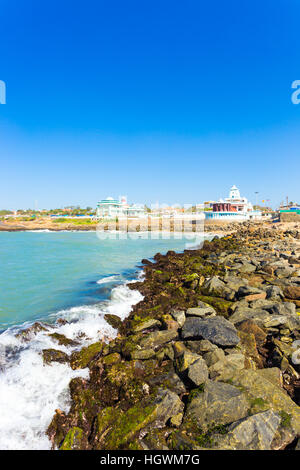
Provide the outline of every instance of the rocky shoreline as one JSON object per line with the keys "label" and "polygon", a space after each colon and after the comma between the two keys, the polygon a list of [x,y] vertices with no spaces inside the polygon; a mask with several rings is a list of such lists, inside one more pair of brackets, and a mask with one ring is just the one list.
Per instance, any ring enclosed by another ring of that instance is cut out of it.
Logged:
{"label": "rocky shoreline", "polygon": [[[85,232],[106,231],[111,228],[107,222],[92,221],[91,223],[82,224],[70,223],[58,223],[54,220],[48,219],[38,219],[35,221],[30,221],[0,222],[0,232],[7,232],[42,231],[57,232],[74,231]],[[196,232],[196,226],[191,218],[190,226],[184,221],[179,221],[174,226],[174,222],[170,221],[168,227],[168,219],[152,220],[144,220],[138,221],[129,219],[124,222],[116,222],[115,230],[122,232],[149,232],[153,231],[170,232],[177,232],[181,230],[180,226],[180,222],[182,222],[184,227],[181,231]],[[204,228],[204,232],[230,232],[238,230],[242,224],[239,222],[209,221],[205,221]],[[255,225],[262,225],[263,222],[258,221]],[[247,221],[243,226],[248,225]]]}
{"label": "rocky shoreline", "polygon": [[[145,280],[128,285],[133,289],[138,289],[144,297],[134,308],[124,323],[116,315],[106,315],[106,319],[119,333],[111,342],[100,341],[69,355],[54,349],[43,351],[44,362],[68,362],[73,369],[89,368],[90,379],[76,378],[70,382],[71,407],[68,413],[57,410],[47,431],[54,448],[65,450],[78,449],[117,450],[169,450],[225,449],[240,450],[296,449],[300,447],[300,348],[295,341],[300,340],[300,229],[282,230],[249,224],[233,234],[204,243],[202,248],[177,254],[171,251],[165,255],[157,254],[152,262],[143,259]],[[60,342],[71,341],[61,335]]]}

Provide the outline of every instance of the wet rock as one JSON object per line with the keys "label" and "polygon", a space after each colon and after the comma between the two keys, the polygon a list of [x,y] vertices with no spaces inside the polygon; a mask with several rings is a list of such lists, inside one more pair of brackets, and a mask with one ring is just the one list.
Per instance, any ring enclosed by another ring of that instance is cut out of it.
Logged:
{"label": "wet rock", "polygon": [[204,386],[203,391],[200,390],[193,393],[192,398],[187,407],[186,416],[186,421],[196,423],[198,427],[204,432],[213,426],[224,425],[231,423],[247,416],[250,406],[247,400],[241,391],[236,387],[225,383],[208,380]]}
{"label": "wet rock", "polygon": [[199,274],[195,273],[191,274],[190,274],[182,276],[181,280],[183,281],[183,285],[192,289],[196,289],[198,287],[200,278]]}
{"label": "wet rock", "polygon": [[105,313],[104,318],[108,324],[114,328],[114,329],[118,329],[122,326],[122,322],[119,316],[112,314],[106,314]]}
{"label": "wet rock", "polygon": [[206,339],[210,341],[214,344],[221,346],[234,346],[239,343],[239,339],[235,327],[231,323],[222,317],[216,316],[218,317],[207,318],[209,319],[203,319],[192,317],[187,319],[184,326],[182,330],[182,337],[185,339],[195,338],[196,339],[201,338]]}
{"label": "wet rock", "polygon": [[102,363],[106,366],[110,366],[113,364],[117,363],[121,361],[121,357],[120,354],[116,353],[112,353],[106,356],[102,359]]}
{"label": "wet rock", "polygon": [[94,343],[89,346],[83,348],[79,351],[76,351],[71,354],[70,360],[70,364],[72,368],[73,369],[77,369],[84,368],[88,366],[92,360],[100,356],[104,346],[104,343],[100,342],[96,342],[98,343]]}
{"label": "wet rock", "polygon": [[142,448],[136,448],[132,449],[131,445],[127,448],[130,450],[165,450],[163,451],[169,450],[166,440],[169,434],[170,434],[170,430],[164,429],[166,428],[161,429],[157,429],[153,428],[141,439],[137,439],[133,442],[138,442]]}
{"label": "wet rock", "polygon": [[60,345],[69,346],[75,346],[79,344],[77,341],[72,340],[68,338],[64,335],[56,333],[50,333],[52,334],[47,334]]}
{"label": "wet rock", "polygon": [[49,329],[37,321],[33,325],[25,329],[20,331],[19,333],[15,335],[17,337],[15,338],[21,339],[25,341],[29,341],[33,338],[34,334],[35,334],[41,331],[46,331]]}
{"label": "wet rock", "polygon": [[84,434],[83,430],[78,427],[74,427],[69,430],[60,448],[60,450],[80,450],[89,449],[89,446],[88,441],[85,435]]}
{"label": "wet rock", "polygon": [[68,363],[69,361],[69,356],[65,353],[61,351],[53,349],[44,349],[42,352],[43,360],[45,364],[50,364],[51,362]]}

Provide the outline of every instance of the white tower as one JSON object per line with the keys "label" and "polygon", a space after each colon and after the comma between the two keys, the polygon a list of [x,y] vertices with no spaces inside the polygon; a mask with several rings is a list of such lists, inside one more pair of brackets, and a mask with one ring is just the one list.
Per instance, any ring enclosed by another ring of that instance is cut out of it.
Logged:
{"label": "white tower", "polygon": [[238,188],[234,185],[235,186],[232,186],[230,190],[229,197],[231,199],[238,199],[242,198],[240,196],[240,192]]}

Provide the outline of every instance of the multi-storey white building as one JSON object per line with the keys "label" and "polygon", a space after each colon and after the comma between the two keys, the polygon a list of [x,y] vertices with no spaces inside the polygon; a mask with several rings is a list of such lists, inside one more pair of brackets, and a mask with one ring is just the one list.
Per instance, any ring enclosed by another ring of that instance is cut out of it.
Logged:
{"label": "multi-storey white building", "polygon": [[125,197],[123,196],[119,200],[108,197],[102,200],[97,204],[96,215],[97,219],[112,219],[128,217],[139,217],[137,218],[145,217],[145,210],[143,205],[137,204],[128,205]]}

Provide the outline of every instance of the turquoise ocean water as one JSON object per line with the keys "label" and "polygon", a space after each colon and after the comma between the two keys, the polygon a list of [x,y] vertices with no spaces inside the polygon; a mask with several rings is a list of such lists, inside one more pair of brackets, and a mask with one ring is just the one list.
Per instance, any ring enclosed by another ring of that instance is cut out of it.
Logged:
{"label": "turquoise ocean water", "polygon": [[[161,240],[145,240],[140,238],[117,240],[99,240],[94,232],[24,232],[10,233],[0,232],[0,329],[38,319],[49,319],[51,315],[59,310],[78,305],[91,304],[107,298],[112,287],[125,280],[136,277],[136,270],[142,258],[152,257],[156,252],[164,253],[170,249],[183,250],[188,242],[189,245],[194,240]],[[109,276],[114,276],[101,284],[97,284],[98,281]]]}
{"label": "turquoise ocean water", "polygon": [[[73,371],[67,364],[53,363],[47,365],[43,363],[42,349],[55,348],[70,354],[74,350],[102,339],[115,337],[117,332],[104,320],[105,313],[113,313],[124,319],[130,312],[133,305],[142,300],[141,294],[128,288],[128,282],[141,278],[140,259],[153,257],[156,252],[165,253],[169,250],[179,251],[198,245],[203,239],[198,235],[198,239],[153,239],[135,238],[99,240],[95,232],[24,232],[10,233],[0,232],[0,445],[0,449],[48,449],[52,446],[45,432],[57,408],[67,412],[70,406],[68,385],[71,379],[80,376],[88,379],[89,369]],[[36,320],[43,322],[46,330],[31,334],[29,341],[16,336],[19,330],[29,326]],[[79,342],[79,346],[68,347],[60,345],[49,335],[55,331]],[[65,318],[66,323],[55,322],[59,318]]]}

